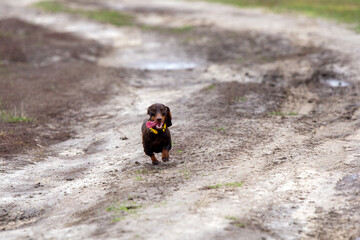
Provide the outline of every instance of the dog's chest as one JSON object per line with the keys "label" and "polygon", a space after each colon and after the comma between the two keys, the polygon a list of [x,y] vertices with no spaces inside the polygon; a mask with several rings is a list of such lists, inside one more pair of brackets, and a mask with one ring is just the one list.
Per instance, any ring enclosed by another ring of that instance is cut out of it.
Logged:
{"label": "dog's chest", "polygon": [[150,148],[157,152],[158,150],[158,152],[162,151],[163,147],[168,144],[168,139],[165,135],[161,134],[157,135],[154,134],[154,135],[150,137],[148,143],[147,143]]}

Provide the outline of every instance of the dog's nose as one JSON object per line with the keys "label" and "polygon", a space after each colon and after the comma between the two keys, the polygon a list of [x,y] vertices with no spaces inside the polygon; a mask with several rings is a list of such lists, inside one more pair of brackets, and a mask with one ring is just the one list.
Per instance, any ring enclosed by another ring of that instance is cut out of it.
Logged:
{"label": "dog's nose", "polygon": [[161,122],[162,118],[158,117],[156,120],[156,121]]}

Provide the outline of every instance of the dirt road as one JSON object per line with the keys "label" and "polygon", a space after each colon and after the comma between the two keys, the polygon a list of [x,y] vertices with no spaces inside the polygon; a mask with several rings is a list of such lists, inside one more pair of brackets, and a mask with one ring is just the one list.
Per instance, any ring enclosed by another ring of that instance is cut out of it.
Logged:
{"label": "dirt road", "polygon": [[[359,239],[360,235],[360,87],[360,36],[326,21],[290,15],[278,15],[259,10],[244,10],[210,3],[173,1],[78,1],[62,2],[76,9],[115,9],[134,16],[135,25],[119,27],[93,21],[79,15],[66,13],[47,13],[34,8],[32,0],[0,1],[0,94],[2,103],[9,109],[21,106],[34,121],[15,124],[1,123],[0,194],[0,239]],[[160,101],[170,107],[173,117],[172,135],[173,143],[169,162],[154,166],[142,150],[140,127],[149,105]]]}

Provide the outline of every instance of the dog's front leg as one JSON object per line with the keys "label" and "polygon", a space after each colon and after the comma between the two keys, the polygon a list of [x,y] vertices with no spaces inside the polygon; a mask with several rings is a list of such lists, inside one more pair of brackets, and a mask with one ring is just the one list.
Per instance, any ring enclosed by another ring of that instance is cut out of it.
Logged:
{"label": "dog's front leg", "polygon": [[162,156],[162,161],[166,162],[169,161],[169,152],[171,148],[171,139],[169,139],[169,143],[163,147]]}
{"label": "dog's front leg", "polygon": [[164,148],[162,152],[162,161],[165,162],[169,161],[169,150],[168,150]]}
{"label": "dog's front leg", "polygon": [[159,162],[156,158],[154,154],[151,156],[152,164],[155,165],[159,164]]}
{"label": "dog's front leg", "polygon": [[151,148],[147,147],[147,144],[142,145],[144,146],[144,150],[145,154],[149,156],[151,159],[153,165],[155,165],[159,164],[159,162],[156,158],[153,151],[152,152]]}

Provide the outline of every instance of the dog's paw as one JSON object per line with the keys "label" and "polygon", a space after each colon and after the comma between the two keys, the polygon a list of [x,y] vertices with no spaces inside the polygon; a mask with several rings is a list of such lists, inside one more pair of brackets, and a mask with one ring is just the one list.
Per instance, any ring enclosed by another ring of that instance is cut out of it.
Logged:
{"label": "dog's paw", "polygon": [[163,150],[162,153],[162,161],[164,162],[168,162],[169,160],[169,151],[167,150]]}
{"label": "dog's paw", "polygon": [[157,157],[153,156],[151,158],[153,166],[154,165],[158,165],[159,163],[159,161],[155,158]]}

